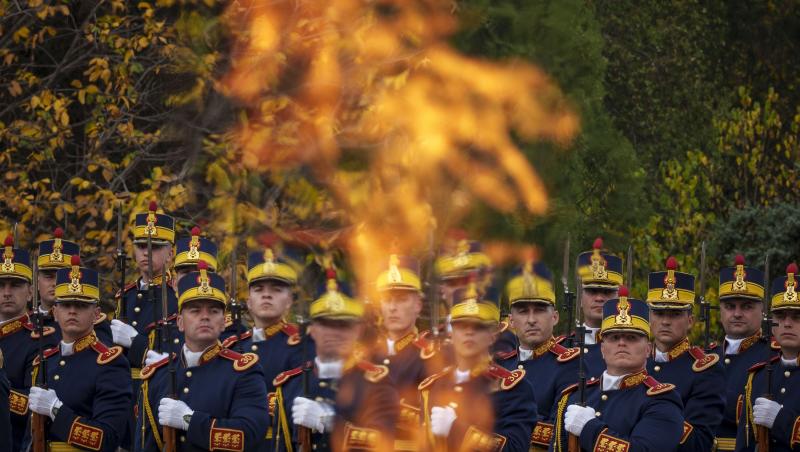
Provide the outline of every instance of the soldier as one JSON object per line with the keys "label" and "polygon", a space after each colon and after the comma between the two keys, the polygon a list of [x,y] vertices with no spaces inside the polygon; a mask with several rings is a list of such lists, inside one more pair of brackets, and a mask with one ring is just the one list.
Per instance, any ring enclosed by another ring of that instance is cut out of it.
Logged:
{"label": "soldier", "polygon": [[481,297],[472,282],[467,288],[457,290],[454,294],[455,303],[451,311],[452,343],[454,354],[454,365],[448,367],[424,380],[419,386],[422,401],[423,425],[432,450],[498,451],[502,450],[519,451],[528,449],[537,414],[534,392],[529,381],[525,379],[526,371],[522,369],[510,371],[492,362],[490,348],[497,336],[500,314],[491,290]]}
{"label": "soldier", "polygon": [[174,429],[177,437],[177,451],[201,450],[255,451],[261,447],[268,426],[267,395],[258,356],[252,353],[240,354],[223,347],[218,338],[224,327],[226,298],[224,278],[207,270],[206,264],[202,261],[198,265],[199,271],[187,274],[178,285],[179,294],[177,326],[184,335],[185,341],[179,353],[142,368],[142,382],[135,442],[135,450],[155,451],[167,446],[161,427]]}
{"label": "soldier", "polygon": [[418,437],[420,413],[417,386],[432,373],[431,359],[436,353],[433,342],[418,333],[416,322],[423,308],[421,286],[418,261],[411,257],[392,254],[389,258],[387,267],[378,276],[376,286],[379,293],[379,302],[382,321],[382,334],[373,350],[373,360],[388,366],[391,379],[400,396],[400,418],[394,450],[419,450]]}
{"label": "soldier", "polygon": [[335,271],[327,270],[327,281],[318,298],[311,303],[309,310],[311,323],[309,332],[316,345],[316,356],[313,363],[284,372],[275,378],[277,419],[276,450],[296,450],[313,446],[317,451],[334,450],[392,450],[398,415],[398,396],[388,377],[389,370],[386,366],[374,364],[361,358],[356,352],[357,342],[363,328],[364,304],[352,298],[346,285],[336,279]]}
{"label": "soldier", "polygon": [[534,389],[535,399],[538,409],[538,419],[531,437],[531,451],[546,451],[552,439],[555,414],[552,408],[561,392],[573,382],[578,372],[579,348],[568,349],[558,343],[562,338],[556,339],[553,335],[553,331],[560,317],[556,306],[551,272],[544,264],[528,262],[516,270],[507,284],[506,289],[511,311],[510,318],[511,326],[519,339],[519,349],[503,353],[495,353],[495,360],[508,370],[525,369],[525,378],[530,381]]}
{"label": "soldier", "polygon": [[761,329],[761,322],[763,314],[764,274],[758,269],[745,266],[744,258],[737,256],[735,266],[721,269],[719,279],[720,321],[725,332],[725,340],[719,345],[711,344],[710,350],[721,357],[725,374],[726,406],[722,421],[716,431],[717,451],[733,451],[736,446],[737,425],[744,403],[743,391],[747,376],[747,369],[775,354],[778,346],[769,344],[766,338],[762,338]]}
{"label": "soldier", "polygon": [[44,351],[44,365],[36,356],[32,381],[36,385],[40,366],[46,366],[46,387],[31,386],[29,403],[31,411],[48,418],[43,433],[50,450],[64,450],[74,448],[102,451],[116,451],[121,441],[132,399],[131,388],[126,382],[130,374],[129,366],[120,346],[108,347],[100,341],[94,331],[94,322],[99,313],[99,277],[96,271],[80,266],[80,258],[75,254],[71,258],[71,268],[59,269],[56,276],[55,301],[54,313],[62,335],[59,345]]}
{"label": "soldier", "polygon": [[559,452],[567,450],[568,435],[575,435],[578,439],[581,450],[590,451],[670,451],[676,449],[683,433],[682,403],[674,385],[667,383],[660,383],[647,373],[645,369],[647,358],[652,352],[647,304],[640,300],[628,298],[627,288],[619,287],[619,298],[608,301],[603,307],[603,319],[599,333],[600,347],[607,368],[600,376],[589,379],[585,386],[585,406],[580,405],[581,389],[578,384],[569,387],[561,395],[557,408],[556,434],[551,449]]}
{"label": "soldier", "polygon": [[[80,249],[77,243],[63,239],[63,230],[58,226],[53,233],[53,239],[45,240],[39,243],[38,261],[37,284],[40,303],[38,312],[32,312],[36,317],[41,316],[44,322],[44,328],[56,330],[52,336],[49,345],[56,345],[61,339],[60,330],[52,312],[55,301],[55,289],[56,273],[58,269],[70,267],[71,257],[80,254]],[[95,324],[95,330],[100,340],[105,343],[112,343],[113,340],[109,322],[105,313],[99,312]]]}
{"label": "soldier", "polygon": [[[9,407],[11,414],[11,423],[13,451],[20,450],[26,426],[28,410],[28,390],[30,386],[31,365],[36,353],[36,342],[32,334],[35,328],[26,311],[28,303],[31,297],[32,268],[28,250],[13,248],[13,238],[9,236],[5,239],[0,270],[0,349],[5,357],[5,367],[10,386]],[[52,335],[54,330],[50,329],[45,334]]]}
{"label": "soldier", "polygon": [[767,444],[771,452],[794,451],[800,450],[800,369],[798,369],[800,350],[800,299],[798,299],[798,266],[792,262],[787,269],[787,274],[774,280],[772,284],[771,312],[774,337],[780,347],[780,354],[749,368],[745,392],[745,409],[741,412],[736,442],[736,451],[755,451],[757,444],[764,440],[758,436],[762,431],[768,434]]}
{"label": "soldier", "polygon": [[[272,381],[281,372],[301,366],[304,360],[310,360],[313,356],[313,345],[305,338],[301,338],[299,326],[285,320],[297,294],[298,278],[302,269],[302,255],[287,247],[267,246],[264,251],[251,253],[248,257],[248,293],[247,306],[254,323],[254,327],[238,336],[231,336],[223,341],[223,346],[240,351],[252,351],[260,357],[264,373],[264,379],[270,403],[270,415],[274,416],[275,390]],[[272,426],[266,435],[268,440],[272,440],[273,432]],[[274,450],[269,442],[266,449]],[[274,424],[274,417],[271,418],[270,426]]]}
{"label": "soldier", "polygon": [[666,261],[666,271],[650,273],[647,301],[650,307],[650,325],[654,340],[654,353],[648,360],[647,371],[659,380],[673,383],[683,402],[684,428],[678,451],[709,451],[713,449],[715,431],[722,419],[725,403],[723,370],[717,354],[705,354],[700,347],[691,346],[687,335],[695,321],[692,313],[695,297],[693,275],[677,271],[677,262],[673,256]]}
{"label": "soldier", "polygon": [[200,260],[206,263],[208,271],[214,272],[217,271],[218,265],[217,257],[218,251],[216,244],[208,238],[201,236],[201,231],[199,227],[195,226],[191,229],[191,237],[183,237],[177,240],[175,246],[176,253],[174,263],[175,277],[175,284],[178,285],[182,277],[189,273],[198,271],[197,267]]}
{"label": "soldier", "polygon": [[[593,244],[593,250],[581,253],[578,257],[577,269],[581,284],[580,291],[580,304],[583,314],[585,331],[584,344],[584,358],[588,376],[599,376],[605,368],[605,364],[600,352],[597,337],[603,318],[603,306],[609,300],[617,296],[618,287],[622,284],[622,275],[623,261],[619,257],[603,251],[603,242],[601,238],[597,238]],[[574,332],[572,339],[574,344]]]}

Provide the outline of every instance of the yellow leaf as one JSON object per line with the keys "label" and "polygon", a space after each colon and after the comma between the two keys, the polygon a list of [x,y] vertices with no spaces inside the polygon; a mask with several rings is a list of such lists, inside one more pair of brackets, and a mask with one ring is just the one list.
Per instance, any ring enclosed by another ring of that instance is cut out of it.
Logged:
{"label": "yellow leaf", "polygon": [[8,89],[10,94],[15,97],[21,94],[22,92],[22,88],[20,84],[15,80],[12,80],[10,84]]}

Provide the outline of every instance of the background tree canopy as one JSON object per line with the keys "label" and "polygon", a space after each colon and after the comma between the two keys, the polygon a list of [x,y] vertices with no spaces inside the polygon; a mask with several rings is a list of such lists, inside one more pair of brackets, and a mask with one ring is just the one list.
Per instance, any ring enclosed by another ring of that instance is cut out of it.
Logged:
{"label": "background tree canopy", "polygon": [[[516,142],[535,169],[550,196],[546,215],[534,215],[522,207],[506,211],[476,199],[461,225],[476,237],[503,242],[536,244],[541,258],[559,275],[563,244],[569,234],[574,252],[588,249],[595,235],[604,237],[607,248],[621,255],[632,243],[635,257],[634,295],[645,295],[647,272],[661,268],[667,256],[676,255],[682,270],[698,274],[700,242],[708,242],[707,297],[715,297],[717,269],[732,264],[734,254],[744,253],[749,264],[762,267],[766,252],[770,254],[773,276],[800,255],[797,227],[800,114],[800,4],[792,1],[724,2],[595,2],[584,0],[462,0],[447,12],[461,23],[450,43],[469,56],[501,62],[527,61],[540,67],[554,80],[580,119],[580,133],[566,146],[515,135]],[[0,192],[0,230],[10,231],[16,221],[21,245],[31,247],[58,226],[66,227],[68,237],[79,237],[87,263],[111,273],[115,243],[115,211],[120,200],[127,219],[153,198],[178,218],[181,231],[198,224],[220,243],[223,264],[241,236],[242,247],[254,247],[261,232],[275,227],[323,230],[343,226],[336,212],[337,198],[314,168],[290,165],[256,170],[230,133],[256,115],[273,114],[269,127],[291,137],[302,122],[283,120],[294,105],[279,96],[254,106],[231,94],[223,76],[236,66],[237,31],[231,25],[232,7],[210,0],[155,0],[150,2],[31,0],[24,2],[0,1],[0,165],[5,189]],[[346,152],[339,162],[337,177],[355,179],[365,165],[363,158]],[[307,68],[289,63],[274,83],[290,92],[292,78]],[[404,86],[413,69],[382,76],[385,86]],[[388,1],[382,17],[394,15]]]}

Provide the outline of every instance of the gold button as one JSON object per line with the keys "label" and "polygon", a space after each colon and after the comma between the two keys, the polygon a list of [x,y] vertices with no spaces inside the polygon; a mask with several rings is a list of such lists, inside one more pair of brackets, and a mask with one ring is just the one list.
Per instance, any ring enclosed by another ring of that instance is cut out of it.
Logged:
{"label": "gold button", "polygon": [[180,340],[178,338],[174,338],[173,341],[174,344],[179,344]]}
{"label": "gold button", "polygon": [[781,388],[780,391],[782,394],[786,392],[786,388]]}
{"label": "gold button", "polygon": [[788,371],[788,370],[784,372],[784,376],[788,378],[788,376],[789,378],[791,374],[790,371]]}
{"label": "gold button", "polygon": [[524,366],[521,364],[520,364],[516,367],[519,369],[524,369]]}
{"label": "gold button", "polygon": [[604,393],[601,397],[601,400],[605,401],[608,400],[608,396],[605,394]]}
{"label": "gold button", "polygon": [[389,365],[390,364],[390,360],[387,358],[383,360],[383,364],[385,365]]}
{"label": "gold button", "polygon": [[258,350],[258,346],[254,344],[254,345],[251,346],[251,350],[253,351],[257,351]]}
{"label": "gold button", "polygon": [[187,441],[186,440],[185,436],[181,435],[180,437],[180,441],[183,442]]}
{"label": "gold button", "polygon": [[328,386],[328,383],[324,381],[320,381],[319,384],[320,387],[324,388]]}
{"label": "gold button", "polygon": [[59,363],[60,366],[65,366],[65,364],[66,364],[64,360],[61,360]]}
{"label": "gold button", "polygon": [[454,389],[455,392],[462,392],[463,390],[464,389],[460,386],[455,386]]}
{"label": "gold button", "polygon": [[588,348],[584,348],[584,353],[586,353],[584,354],[589,353],[589,349]]}
{"label": "gold button", "polygon": [[137,307],[134,308],[134,312],[139,313],[141,310],[141,308],[137,306]]}
{"label": "gold button", "polygon": [[137,321],[133,321],[132,323],[132,327],[133,325],[134,327],[138,325],[138,322]]}
{"label": "gold button", "polygon": [[189,393],[189,388],[187,387],[183,389],[184,394],[185,393]]}
{"label": "gold button", "polygon": [[600,417],[601,416],[601,412],[597,411],[595,414],[596,417]]}
{"label": "gold button", "polygon": [[141,293],[137,293],[137,299],[141,299],[143,298],[143,294]]}
{"label": "gold button", "polygon": [[312,450],[316,450],[317,449],[317,445],[316,444],[312,444]]}
{"label": "gold button", "polygon": [[730,364],[731,361],[730,358],[725,358],[724,361],[725,364]]}
{"label": "gold button", "polygon": [[186,371],[186,377],[192,377],[192,372],[190,371]]}
{"label": "gold button", "polygon": [[661,369],[661,367],[657,365],[657,366],[654,367],[654,371],[657,372],[659,372]]}
{"label": "gold button", "polygon": [[60,379],[60,376],[59,375],[55,375],[53,378],[55,381],[56,379],[56,381]]}

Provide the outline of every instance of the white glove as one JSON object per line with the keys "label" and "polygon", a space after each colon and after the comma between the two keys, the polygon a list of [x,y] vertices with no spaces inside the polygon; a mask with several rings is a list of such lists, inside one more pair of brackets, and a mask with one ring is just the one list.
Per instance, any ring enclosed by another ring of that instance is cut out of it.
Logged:
{"label": "white glove", "polygon": [[331,405],[302,397],[298,397],[294,399],[292,407],[292,423],[310,428],[321,433],[332,430],[332,428],[335,411]]}
{"label": "white glove", "polygon": [[110,326],[113,337],[113,342],[118,345],[128,348],[131,346],[133,338],[135,338],[138,334],[137,330],[133,327],[117,319],[111,319]]}
{"label": "white glove", "polygon": [[170,355],[167,353],[160,353],[152,350],[148,350],[146,354],[145,363],[144,361],[145,366],[161,361],[163,359],[168,357]]}
{"label": "white glove", "polygon": [[60,408],[63,404],[58,398],[55,391],[51,389],[46,389],[34,386],[30,388],[29,397],[29,407],[31,411],[41,415],[48,415],[53,421],[55,417],[53,413],[53,408]]}
{"label": "white glove", "polygon": [[431,415],[430,419],[431,425],[431,431],[434,436],[444,437],[448,436],[453,424],[457,417],[455,410],[451,406],[442,407],[434,406],[431,410]]}
{"label": "white glove", "polygon": [[775,420],[781,408],[781,404],[763,397],[759,397],[755,401],[753,408],[754,423],[768,428],[772,428]]}
{"label": "white glove", "polygon": [[167,397],[160,399],[158,410],[159,425],[171,427],[182,430],[188,430],[189,426],[189,418],[194,412],[185,402]]}
{"label": "white glove", "polygon": [[564,420],[565,428],[568,432],[573,434],[579,437],[586,423],[595,418],[595,410],[590,407],[583,407],[579,405],[573,404],[567,407]]}

